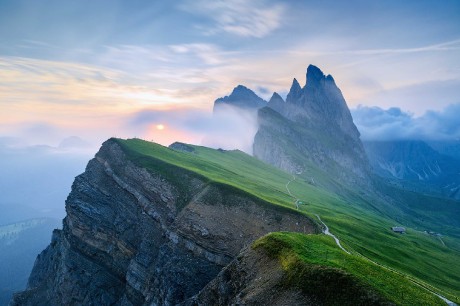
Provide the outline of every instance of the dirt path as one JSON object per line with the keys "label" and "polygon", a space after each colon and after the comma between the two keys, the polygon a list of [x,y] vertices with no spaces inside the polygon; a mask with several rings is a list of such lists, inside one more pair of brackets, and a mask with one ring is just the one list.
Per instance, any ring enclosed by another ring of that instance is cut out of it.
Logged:
{"label": "dirt path", "polygon": [[[357,252],[356,253],[356,254],[362,257],[370,262],[394,273],[408,277],[408,280],[412,282],[414,284],[424,289],[437,296],[444,301],[447,305],[452,306],[457,306],[457,304],[449,300],[443,296],[437,293],[431,289],[426,285],[416,280],[405,274],[393,269],[378,263],[361,254]],[[336,243],[342,250],[348,254],[352,254],[346,250],[341,246],[340,241],[336,236],[331,233],[330,232],[328,226],[320,219],[319,215],[315,214],[319,220],[325,227],[323,231],[323,233],[332,237],[333,237]]]}
{"label": "dirt path", "polygon": [[287,182],[285,186],[286,189],[289,195],[294,198],[294,204],[296,205],[296,209],[299,210],[299,199],[294,196],[291,192],[288,186],[289,186],[290,183],[296,180],[296,176],[294,175],[293,174],[293,179]]}
{"label": "dirt path", "polygon": [[[372,263],[381,267],[385,269],[406,277],[414,284],[424,289],[437,296],[444,301],[447,305],[452,306],[458,306],[457,304],[449,300],[443,296],[437,293],[431,289],[426,285],[416,280],[405,274],[393,269],[380,264],[357,252],[356,254],[366,259]],[[329,230],[328,226],[323,222],[318,214],[315,214],[318,219],[324,226],[323,233],[333,238],[340,249],[341,249],[348,254],[352,254],[344,248],[341,244],[339,239],[333,234]],[[295,204],[298,211],[299,205],[298,203],[300,200],[292,194],[289,188],[290,183],[296,180],[296,176],[293,174],[293,179],[287,182],[285,186],[287,191],[289,195],[295,199]],[[440,237],[441,242],[445,245],[441,238]]]}
{"label": "dirt path", "polygon": [[332,237],[335,241],[338,246],[345,252],[348,254],[352,254],[346,250],[341,244],[339,239],[333,234],[330,232],[328,226],[321,220],[320,216],[316,214],[316,215],[320,222],[324,225],[325,229],[324,228],[323,233],[327,235]]}
{"label": "dirt path", "polygon": [[446,247],[445,243],[444,242],[441,237],[438,237],[443,246]]}

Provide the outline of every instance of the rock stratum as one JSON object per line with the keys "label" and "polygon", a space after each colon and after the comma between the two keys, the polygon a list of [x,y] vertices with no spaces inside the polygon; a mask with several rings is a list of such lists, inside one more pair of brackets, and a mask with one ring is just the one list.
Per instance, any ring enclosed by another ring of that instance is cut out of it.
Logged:
{"label": "rock stratum", "polygon": [[306,84],[302,88],[295,78],[285,101],[275,92],[266,107],[259,109],[258,114],[259,128],[254,140],[253,151],[256,157],[277,167],[292,173],[304,173],[310,164],[347,185],[366,185],[369,177],[369,164],[361,141],[359,132],[354,124],[349,110],[341,92],[331,75],[326,75],[316,66],[310,65],[307,70],[306,77]]}
{"label": "rock stratum", "polygon": [[294,174],[309,172],[311,168],[315,168],[345,185],[352,186],[358,185],[362,187],[369,185],[371,172],[367,156],[360,138],[360,134],[354,123],[350,112],[342,93],[331,75],[326,75],[317,67],[309,64],[306,74],[306,83],[302,88],[298,81],[294,78],[288,94],[285,101],[276,91],[272,96],[270,100],[266,102],[249,89],[241,85],[236,86],[230,95],[216,100],[214,104],[214,112],[227,107],[233,107],[241,111],[257,112],[258,130],[254,137],[253,148],[253,155],[259,159],[278,168]]}
{"label": "rock stratum", "polygon": [[108,140],[87,166],[85,172],[76,178],[66,202],[67,215],[63,222],[63,229],[54,231],[51,243],[37,258],[25,291],[15,295],[10,305],[176,305],[194,296],[203,288],[246,247],[259,237],[274,231],[295,231],[309,233],[318,233],[318,226],[304,215],[288,210],[284,211],[232,187],[210,182],[190,171],[156,160],[150,160],[158,171],[149,171],[127,157],[121,146],[114,140]]}

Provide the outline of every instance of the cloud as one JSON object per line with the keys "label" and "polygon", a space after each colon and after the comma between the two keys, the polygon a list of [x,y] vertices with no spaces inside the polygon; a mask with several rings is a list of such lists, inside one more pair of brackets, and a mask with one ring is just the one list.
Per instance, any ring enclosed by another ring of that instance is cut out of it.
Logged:
{"label": "cloud", "polygon": [[358,106],[357,108],[351,110],[354,121],[362,135],[362,140],[390,140],[413,139],[436,140],[449,140],[460,139],[460,104],[453,104],[440,111],[433,111],[431,110],[420,116],[415,116],[411,113],[405,112],[399,108],[393,107],[385,110],[379,107]]}
{"label": "cloud", "polygon": [[170,45],[170,49],[177,54],[185,55],[186,54],[191,55],[201,60],[208,65],[216,65],[221,64],[227,62],[222,59],[220,55],[221,51],[216,45],[213,44],[196,43],[192,44],[186,44]]}
{"label": "cloud", "polygon": [[187,109],[159,111],[157,110],[145,110],[136,113],[127,120],[126,129],[132,133],[139,135],[148,140],[152,140],[167,145],[175,141],[179,141],[199,144],[215,148],[232,149],[239,149],[251,155],[254,135],[257,131],[257,117],[255,112],[244,111],[230,106],[223,106],[219,111],[213,114],[210,112],[197,109]]}
{"label": "cloud", "polygon": [[283,4],[271,4],[263,0],[248,1],[240,0],[234,0],[226,1],[222,0],[212,1],[199,0],[197,1],[187,1],[179,7],[191,13],[207,17],[213,21],[212,25],[206,27],[205,34],[216,34],[220,32],[226,32],[235,35],[245,37],[252,37],[261,38],[266,36],[281,26],[286,8]]}

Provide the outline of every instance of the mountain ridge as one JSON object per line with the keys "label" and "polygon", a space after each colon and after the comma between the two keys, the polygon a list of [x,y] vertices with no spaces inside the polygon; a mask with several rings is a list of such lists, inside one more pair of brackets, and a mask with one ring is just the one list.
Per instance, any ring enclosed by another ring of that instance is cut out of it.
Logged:
{"label": "mountain ridge", "polygon": [[237,85],[239,86],[235,87],[230,95],[215,100],[213,110],[214,112],[218,111],[220,107],[224,105],[228,105],[239,108],[247,110],[252,109],[257,109],[266,106],[267,102],[258,96],[250,89],[242,85]]}
{"label": "mountain ridge", "polygon": [[[262,160],[292,173],[304,171],[310,162],[346,183],[366,185],[370,171],[366,155],[360,139],[360,134],[353,122],[350,112],[343,97],[332,76],[326,76],[317,66],[309,65],[307,69],[305,85],[302,89],[295,78],[287,96],[286,103],[274,95],[267,105],[281,115],[280,117],[262,108],[258,111],[259,128],[254,140],[253,148],[254,156]],[[290,142],[289,146],[279,144],[280,138],[282,142]],[[351,172],[351,176],[346,174]]]}
{"label": "mountain ridge", "polygon": [[[238,150],[218,150],[176,142],[168,148],[138,139],[108,139],[89,163],[84,173],[76,178],[67,201],[63,230],[55,231],[50,245],[37,259],[26,290],[15,295],[11,305],[59,304],[168,305],[198,305],[240,303],[256,304],[260,301],[281,305],[285,304],[284,296],[315,305],[349,302],[353,305],[438,305],[441,301],[433,292],[440,292],[454,301],[457,296],[460,271],[456,264],[460,250],[459,210],[456,202],[406,191],[373,178],[360,136],[341,92],[331,75],[327,75],[311,64],[307,69],[307,80],[303,89],[295,78],[285,102],[276,92],[268,103],[244,86],[238,85],[230,95],[216,100],[214,111],[231,107],[258,113],[259,129],[254,140],[254,158]],[[332,238],[322,235],[315,216],[339,239],[347,251],[339,249]],[[266,286],[258,287],[262,271],[277,277],[267,279]],[[406,235],[396,234],[390,229],[396,225],[406,227]],[[429,283],[429,291],[419,283]]]}
{"label": "mountain ridge", "polygon": [[[269,205],[243,191],[216,183],[212,183],[196,173],[150,158],[146,160],[143,155],[132,155],[129,159],[126,154],[134,154],[120,142],[109,140],[102,147],[94,159],[90,161],[84,173],[76,178],[66,204],[67,215],[62,230],[55,230],[50,246],[39,256],[29,279],[27,290],[20,294],[16,294],[11,305],[19,305],[62,304],[68,305],[98,303],[102,305],[113,304],[124,305],[155,304],[176,304],[194,295],[237,255],[242,248],[265,233],[282,230],[309,232],[317,232],[317,225],[305,216],[293,210]],[[150,172],[138,165],[145,160],[157,170]],[[221,210],[226,210],[225,216],[220,215]]]}

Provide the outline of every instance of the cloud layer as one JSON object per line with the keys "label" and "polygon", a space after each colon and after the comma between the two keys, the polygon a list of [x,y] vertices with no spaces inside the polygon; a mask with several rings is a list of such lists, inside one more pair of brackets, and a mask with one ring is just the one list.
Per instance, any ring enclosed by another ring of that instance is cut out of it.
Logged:
{"label": "cloud layer", "polygon": [[400,108],[394,107],[387,109],[383,109],[379,107],[358,106],[357,108],[351,110],[354,121],[362,135],[362,140],[390,140],[413,139],[436,140],[456,140],[460,139],[460,104],[453,104],[440,111],[428,111],[424,114],[420,116],[415,116],[411,113],[402,111]]}

